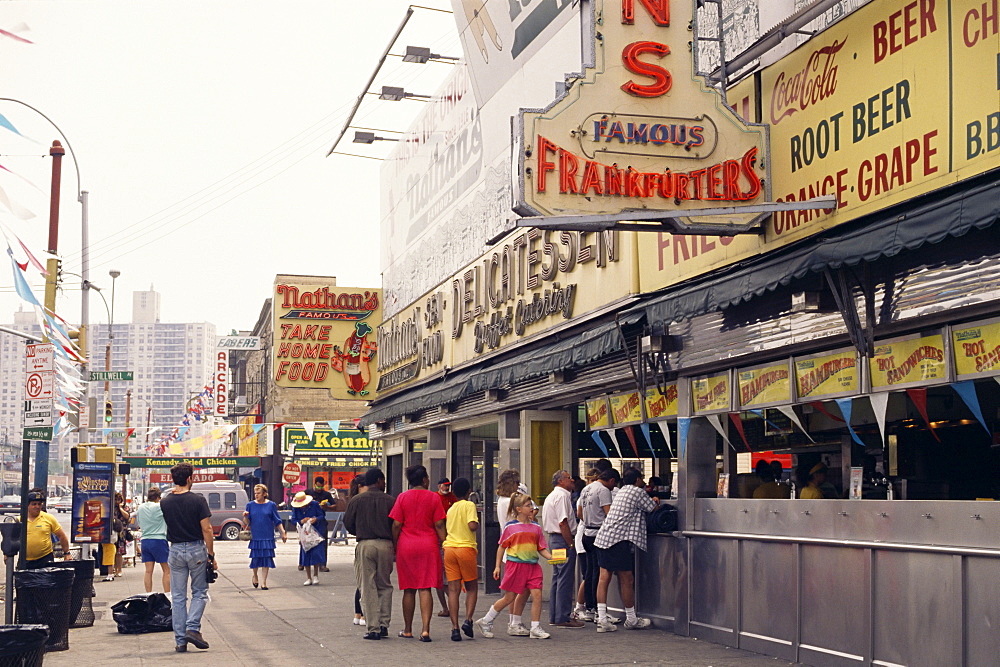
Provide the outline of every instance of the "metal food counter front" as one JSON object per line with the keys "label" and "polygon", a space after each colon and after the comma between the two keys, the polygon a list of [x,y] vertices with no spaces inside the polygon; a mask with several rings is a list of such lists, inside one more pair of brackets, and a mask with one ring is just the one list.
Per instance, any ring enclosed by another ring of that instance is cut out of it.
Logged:
{"label": "metal food counter front", "polygon": [[690,506],[694,528],[675,535],[650,535],[649,550],[637,556],[637,606],[658,628],[813,665],[993,665],[1000,650],[1000,599],[994,592],[1000,577],[1000,549],[996,549],[1000,507],[996,502],[957,501],[766,500],[695,498]]}

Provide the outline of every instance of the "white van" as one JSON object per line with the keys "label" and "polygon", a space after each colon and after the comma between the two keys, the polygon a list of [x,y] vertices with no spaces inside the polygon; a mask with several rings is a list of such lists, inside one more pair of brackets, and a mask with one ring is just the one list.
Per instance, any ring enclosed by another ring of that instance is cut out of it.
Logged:
{"label": "white van", "polygon": [[[232,481],[215,481],[213,482],[196,482],[192,484],[191,491],[203,496],[206,500],[212,514],[211,521],[214,537],[223,540],[237,540],[243,523],[243,513],[248,502],[248,497],[242,484]],[[162,490],[164,496],[171,491],[167,488]]]}

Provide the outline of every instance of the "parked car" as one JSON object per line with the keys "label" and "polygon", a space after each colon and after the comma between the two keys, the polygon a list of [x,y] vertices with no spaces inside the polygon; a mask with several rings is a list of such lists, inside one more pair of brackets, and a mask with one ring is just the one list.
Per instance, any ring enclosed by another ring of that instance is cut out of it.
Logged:
{"label": "parked car", "polygon": [[20,495],[5,495],[0,498],[0,511],[20,510],[21,506],[21,499]]}
{"label": "parked car", "polygon": [[[214,536],[221,540],[237,540],[242,527],[243,515],[248,499],[246,491],[240,483],[231,481],[217,481],[213,482],[193,482],[191,491],[205,497],[212,515],[211,522]],[[164,496],[170,493],[170,489],[163,489]]]}
{"label": "parked car", "polygon": [[72,511],[73,500],[71,496],[63,496],[54,503],[49,502],[48,506],[50,511],[61,513],[65,512],[67,513]]}

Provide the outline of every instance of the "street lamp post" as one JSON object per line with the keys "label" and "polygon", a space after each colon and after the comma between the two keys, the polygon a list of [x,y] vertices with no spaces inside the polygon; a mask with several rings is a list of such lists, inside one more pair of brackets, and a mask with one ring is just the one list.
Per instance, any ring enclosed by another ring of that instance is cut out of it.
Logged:
{"label": "street lamp post", "polygon": [[[109,271],[109,275],[112,279],[111,300],[109,312],[108,342],[106,346],[105,365],[105,370],[111,372],[112,354],[112,348],[114,336],[114,332],[113,328],[114,320],[115,290],[116,279],[121,275],[120,271],[113,269]],[[112,412],[108,409],[111,404],[110,385],[110,381],[106,380],[104,384],[104,399],[106,412]],[[105,421],[105,427],[110,427],[110,421]],[[109,443],[109,436],[105,436],[105,443]]]}

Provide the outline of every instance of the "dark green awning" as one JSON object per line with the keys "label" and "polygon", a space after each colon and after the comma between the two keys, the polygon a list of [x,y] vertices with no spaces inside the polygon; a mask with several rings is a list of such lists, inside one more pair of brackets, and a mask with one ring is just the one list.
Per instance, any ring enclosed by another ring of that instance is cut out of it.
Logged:
{"label": "dark green awning", "polygon": [[933,192],[808,238],[764,256],[712,274],[710,278],[697,280],[650,299],[628,312],[644,312],[650,324],[667,324],[728,307],[775,289],[807,274],[897,255],[904,250],[912,250],[928,243],[937,243],[949,237],[959,237],[974,229],[985,229],[1000,220],[1000,170],[995,170],[953,186]]}
{"label": "dark green awning", "polygon": [[[455,402],[475,393],[509,386],[558,371],[572,370],[625,349],[625,343],[615,321],[600,323],[588,330],[527,351],[516,353],[506,358],[469,369],[463,369],[439,379],[419,384],[398,396],[388,398],[372,407],[361,419],[359,428],[364,428],[373,423],[392,419],[442,405]],[[622,327],[637,324],[645,315],[637,311],[620,318],[619,322]]]}

